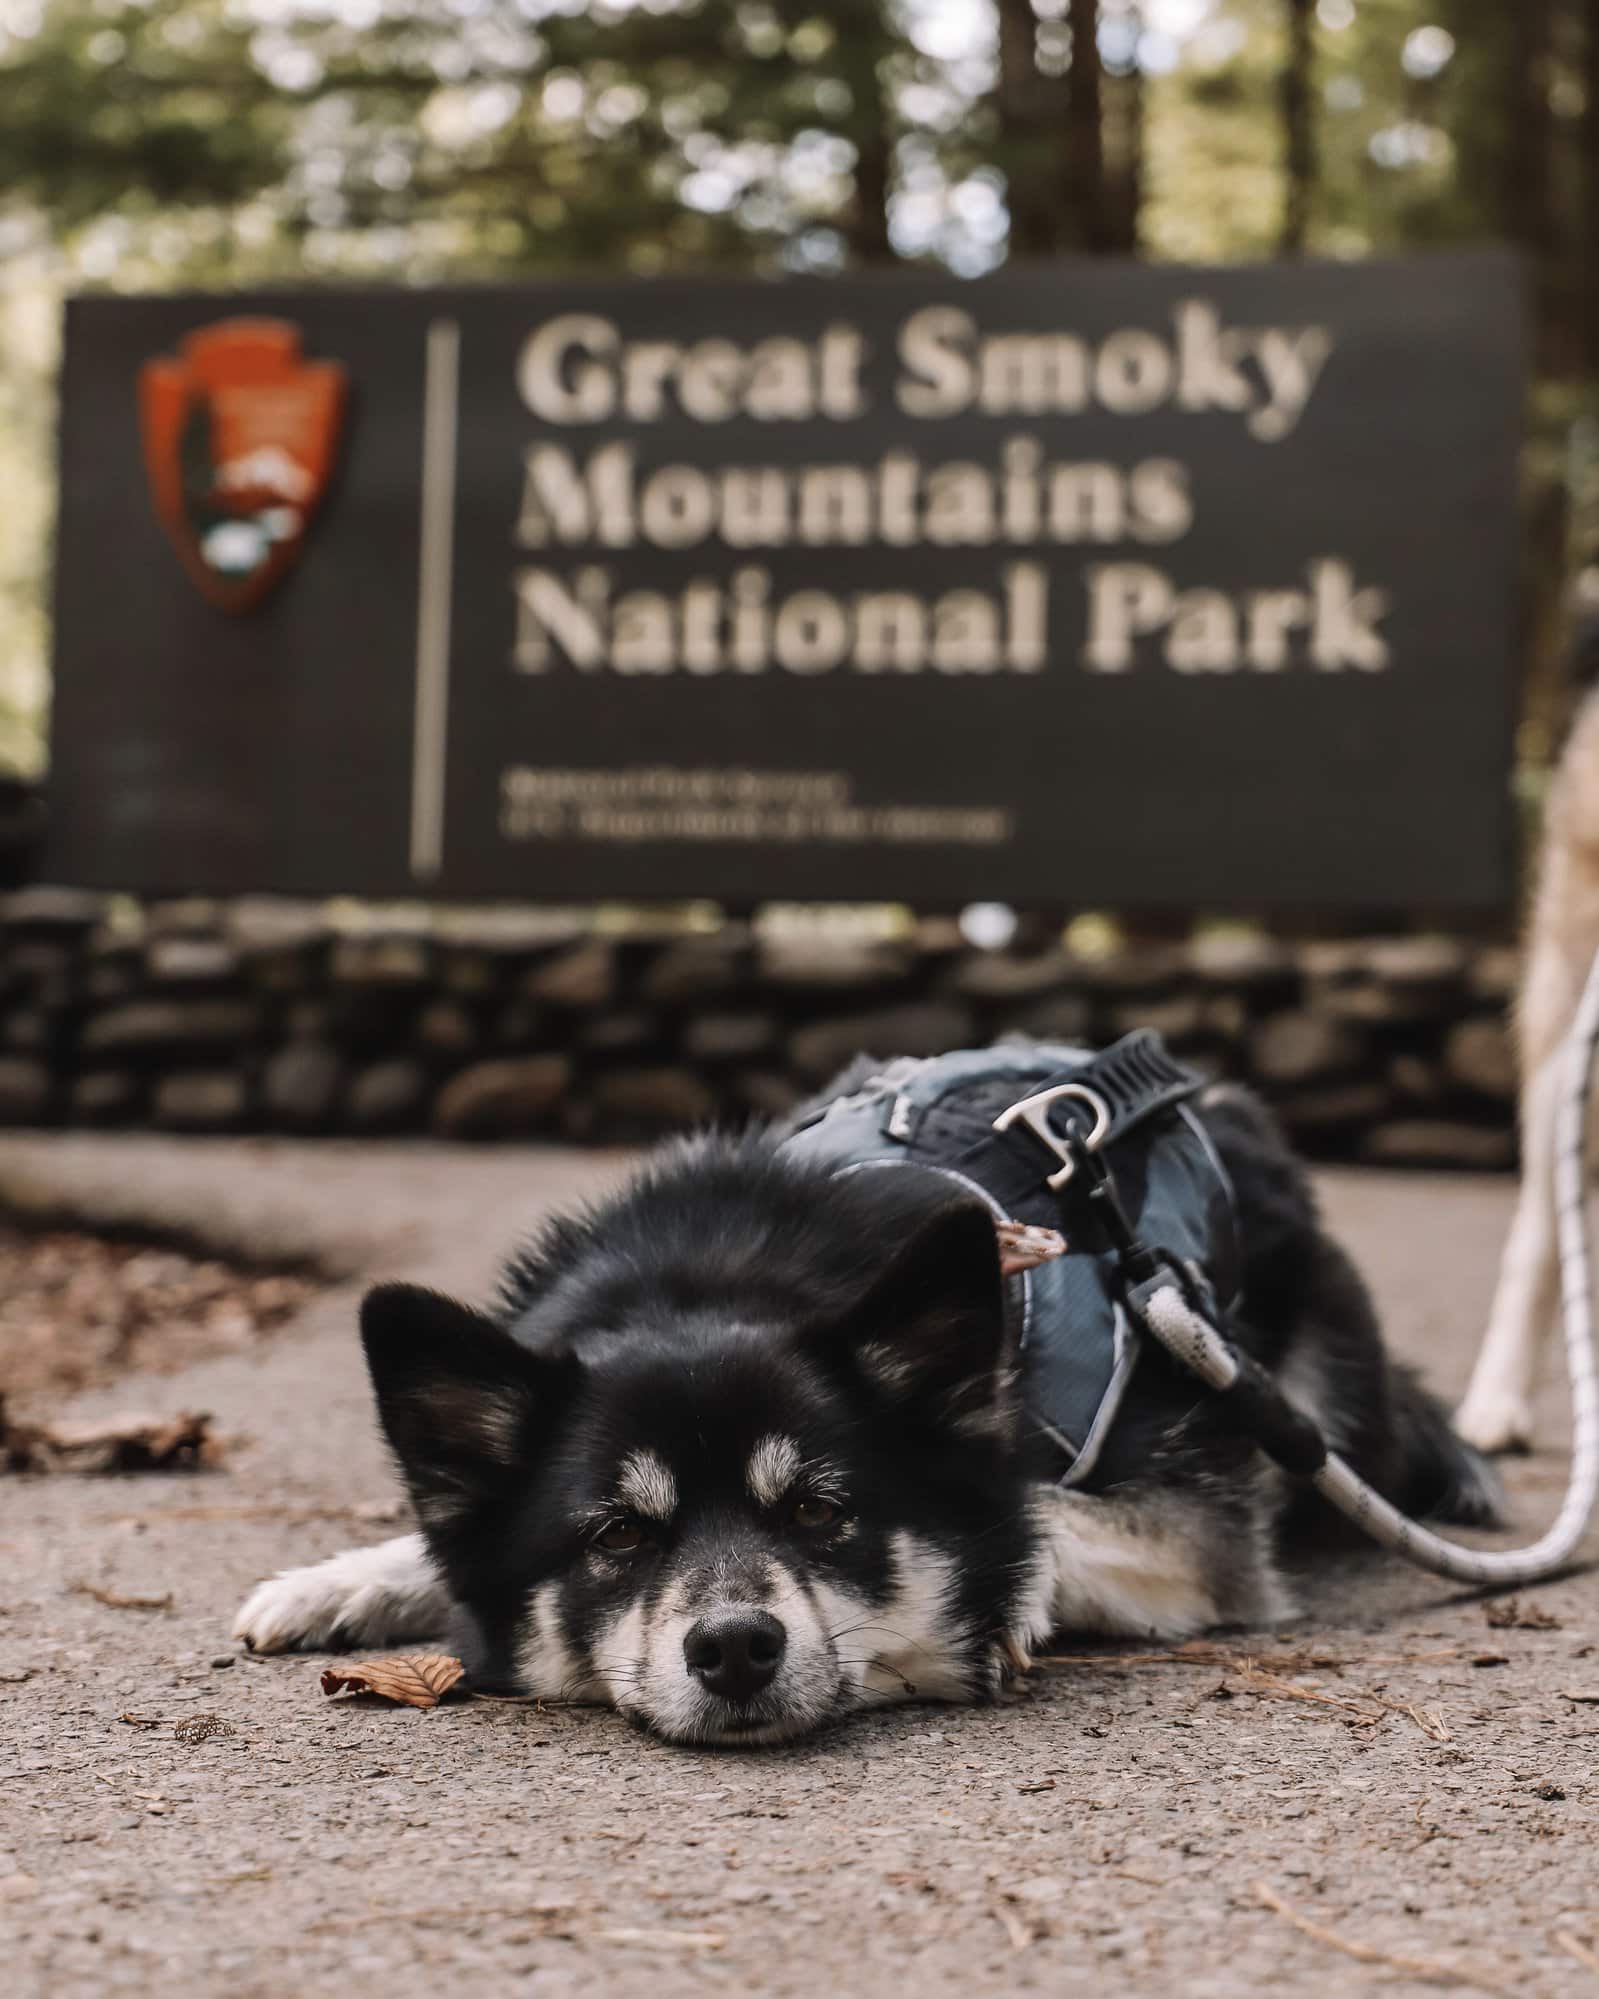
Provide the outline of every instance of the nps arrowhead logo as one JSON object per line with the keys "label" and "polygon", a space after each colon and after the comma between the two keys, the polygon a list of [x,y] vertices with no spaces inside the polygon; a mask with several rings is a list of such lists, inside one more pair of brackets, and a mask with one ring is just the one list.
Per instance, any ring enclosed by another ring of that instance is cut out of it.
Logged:
{"label": "nps arrowhead logo", "polygon": [[293,565],[335,469],[347,397],[346,371],[336,363],[303,359],[299,329],[284,320],[240,317],[199,329],[183,338],[177,355],[150,359],[139,372],[139,397],[144,456],[156,512],[192,580],[209,601],[226,612],[245,612],[261,602]]}

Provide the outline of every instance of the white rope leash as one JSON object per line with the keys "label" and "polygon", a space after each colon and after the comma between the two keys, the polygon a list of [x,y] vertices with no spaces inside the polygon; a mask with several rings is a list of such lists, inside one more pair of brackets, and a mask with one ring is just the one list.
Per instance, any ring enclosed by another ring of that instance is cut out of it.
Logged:
{"label": "white rope leash", "polygon": [[[1595,956],[1565,1051],[1562,1096],[1556,1130],[1556,1199],[1565,1346],[1573,1412],[1572,1461],[1564,1500],[1552,1525],[1536,1542],[1517,1550],[1474,1550],[1446,1539],[1413,1522],[1364,1481],[1333,1451],[1308,1481],[1369,1536],[1422,1567],[1462,1582],[1498,1586],[1531,1583],[1564,1569],[1579,1546],[1599,1498],[1599,1363],[1596,1359],[1586,1203],[1587,1189],[1586,1139],[1591,1076],[1599,1040],[1599,958]],[[1241,1370],[1231,1348],[1173,1284],[1162,1285],[1148,1297],[1142,1312],[1149,1329],[1174,1356],[1218,1391],[1232,1387]]]}

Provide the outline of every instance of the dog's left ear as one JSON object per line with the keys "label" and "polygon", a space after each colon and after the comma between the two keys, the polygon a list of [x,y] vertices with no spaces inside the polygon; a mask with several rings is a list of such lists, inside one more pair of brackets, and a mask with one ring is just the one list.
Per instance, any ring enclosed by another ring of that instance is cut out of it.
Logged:
{"label": "dog's left ear", "polygon": [[361,1335],[381,1422],[425,1527],[445,1532],[525,1468],[534,1438],[560,1395],[567,1369],[564,1362],[530,1354],[493,1320],[441,1294],[404,1284],[386,1284],[369,1292],[361,1307]]}
{"label": "dog's left ear", "polygon": [[975,1435],[1001,1432],[1009,1422],[1006,1389],[1009,1358],[999,1251],[993,1219],[978,1203],[956,1200],[916,1219],[902,1239],[889,1247],[883,1269],[846,1322],[846,1333],[859,1369],[891,1400],[937,1425]]}

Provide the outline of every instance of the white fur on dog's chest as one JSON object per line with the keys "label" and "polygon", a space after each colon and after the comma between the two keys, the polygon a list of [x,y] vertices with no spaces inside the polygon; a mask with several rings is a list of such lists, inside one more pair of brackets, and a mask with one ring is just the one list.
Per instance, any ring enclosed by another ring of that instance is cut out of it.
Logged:
{"label": "white fur on dog's chest", "polygon": [[1263,1544],[1236,1550],[1237,1567],[1225,1601],[1218,1587],[1214,1562],[1208,1559],[1201,1524],[1177,1502],[1149,1495],[1139,1499],[1095,1497],[1040,1484],[1033,1497],[1039,1550],[1018,1617],[1018,1637],[1024,1647],[1037,1647],[1059,1631],[1171,1640],[1188,1636],[1222,1622],[1273,1623],[1292,1613],[1292,1604]]}

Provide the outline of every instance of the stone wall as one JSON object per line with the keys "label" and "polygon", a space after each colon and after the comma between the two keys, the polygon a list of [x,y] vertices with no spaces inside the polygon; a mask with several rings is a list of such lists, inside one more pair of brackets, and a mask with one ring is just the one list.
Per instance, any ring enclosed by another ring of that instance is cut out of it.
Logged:
{"label": "stone wall", "polygon": [[1012,1032],[1095,1042],[1147,1024],[1180,1053],[1259,1086],[1309,1155],[1393,1164],[1505,1168],[1513,1162],[1514,1066],[1503,1023],[1516,963],[1506,947],[1432,936],[1298,943],[1235,930],[1083,957],[1054,944],[1027,951],[974,951],[950,920],[927,919],[897,938],[850,941],[726,926],[703,935],[607,931],[586,915],[528,911],[348,912],[269,902],[145,905],[35,887],[0,898],[0,1124],[153,1125],[174,1130],[633,1139],[706,1121],[782,1112],[858,1052],[926,1054]]}

